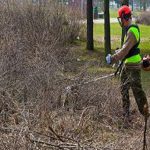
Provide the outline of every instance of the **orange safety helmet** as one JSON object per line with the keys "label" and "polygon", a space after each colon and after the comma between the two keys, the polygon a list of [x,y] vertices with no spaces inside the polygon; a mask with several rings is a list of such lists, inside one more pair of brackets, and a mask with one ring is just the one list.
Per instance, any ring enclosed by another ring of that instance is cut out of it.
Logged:
{"label": "orange safety helmet", "polygon": [[131,11],[130,7],[126,6],[128,5],[123,5],[123,6],[119,8],[118,13],[118,18],[124,19],[127,20],[131,17]]}

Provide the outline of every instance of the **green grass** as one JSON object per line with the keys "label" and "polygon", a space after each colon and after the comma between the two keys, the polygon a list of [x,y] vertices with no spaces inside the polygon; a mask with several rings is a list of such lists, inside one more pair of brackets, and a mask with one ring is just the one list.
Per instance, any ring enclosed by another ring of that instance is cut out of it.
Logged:
{"label": "green grass", "polygon": [[[141,42],[140,44],[141,52],[144,54],[150,53],[150,43],[149,45],[150,37],[150,31],[149,29],[150,27],[145,25],[139,25],[141,33]],[[112,49],[116,49],[116,47],[120,47],[121,35],[121,28],[118,23],[115,23],[111,24],[111,45]],[[94,39],[97,41],[99,41],[99,46],[100,48],[104,48],[104,25],[102,24],[94,24]]]}
{"label": "green grass", "polygon": [[[94,46],[95,50],[93,54],[91,55],[90,53],[90,55],[84,52],[85,55],[82,55],[81,60],[88,61],[92,61],[97,62],[101,61],[105,64],[104,61],[104,24],[94,24]],[[144,54],[150,54],[150,31],[149,29],[150,27],[145,25],[139,25],[141,33],[141,45],[140,43],[141,53]],[[120,25],[118,23],[115,23],[111,24],[111,47],[113,51],[116,47],[120,47],[121,29]],[[105,72],[103,73],[113,72],[113,70],[112,68],[105,65],[101,67],[94,65],[96,66],[92,66],[88,69],[89,73],[98,73]],[[143,86],[147,93],[150,93],[148,92],[147,92],[149,88],[150,84],[150,72],[148,72],[142,71],[142,82]],[[113,11],[112,14],[114,13]]]}
{"label": "green grass", "polygon": [[117,9],[110,9],[110,18],[117,18],[118,16]]}

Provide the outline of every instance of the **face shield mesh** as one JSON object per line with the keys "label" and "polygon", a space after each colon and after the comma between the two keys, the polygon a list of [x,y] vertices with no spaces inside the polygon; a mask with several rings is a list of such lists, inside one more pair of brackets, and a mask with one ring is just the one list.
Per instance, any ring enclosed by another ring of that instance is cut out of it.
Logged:
{"label": "face shield mesh", "polygon": [[117,19],[121,27],[123,26],[122,21],[123,20],[119,17],[117,17]]}

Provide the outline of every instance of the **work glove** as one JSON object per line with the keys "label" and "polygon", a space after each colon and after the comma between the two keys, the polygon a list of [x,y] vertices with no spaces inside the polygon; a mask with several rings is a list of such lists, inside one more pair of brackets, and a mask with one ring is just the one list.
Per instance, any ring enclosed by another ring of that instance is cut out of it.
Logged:
{"label": "work glove", "polygon": [[112,61],[111,54],[109,54],[106,56],[106,60],[107,64],[111,64],[111,59]]}

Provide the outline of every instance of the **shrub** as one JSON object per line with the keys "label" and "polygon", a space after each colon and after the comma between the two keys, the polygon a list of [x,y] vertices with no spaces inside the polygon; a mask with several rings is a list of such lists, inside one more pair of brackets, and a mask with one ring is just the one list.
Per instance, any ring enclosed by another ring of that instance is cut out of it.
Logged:
{"label": "shrub", "polygon": [[150,12],[144,12],[136,18],[136,23],[148,25],[150,25]]}
{"label": "shrub", "polygon": [[[59,4],[54,0],[50,0],[45,3],[37,3],[33,4],[28,1],[22,1],[15,0],[11,1],[4,1],[0,3],[0,52],[0,126],[8,126],[10,125],[16,127],[16,125],[21,124],[25,127],[25,126],[33,128],[37,125],[45,126],[40,116],[43,112],[48,113],[57,106],[57,100],[59,97],[61,91],[65,85],[64,78],[62,74],[64,70],[64,65],[70,51],[67,47],[67,45],[74,41],[80,32],[80,22],[79,24],[80,15],[78,12]],[[11,149],[18,149],[18,145],[24,145],[25,138],[23,133],[21,134],[23,140],[13,144],[12,140],[10,136],[2,142],[5,146],[0,145],[0,147],[6,148],[11,147]],[[16,140],[19,136],[17,132],[11,134]],[[18,128],[20,133],[22,129]],[[28,123],[29,119],[32,123]]]}
{"label": "shrub", "polygon": [[[0,49],[0,67],[1,81],[0,79],[1,88],[5,90],[13,93],[16,98],[22,101],[24,99],[28,99],[32,100],[42,99],[41,94],[45,91],[50,90],[54,88],[52,83],[56,80],[56,73],[63,71],[63,62],[69,50],[63,47],[69,43],[74,41],[80,32],[79,15],[77,12],[74,14],[73,10],[59,4],[54,1],[50,1],[45,4],[33,4],[29,2],[18,2],[17,1],[4,2],[0,4],[0,16],[1,20],[0,25],[0,42],[1,40]],[[56,91],[60,88],[56,87]],[[49,96],[49,99],[54,99]],[[25,94],[26,96],[22,96]]]}
{"label": "shrub", "polygon": [[[56,103],[59,98],[59,94],[65,85],[64,78],[62,74],[64,70],[64,65],[70,51],[67,47],[67,45],[75,40],[78,35],[80,31],[80,24],[79,22],[80,16],[77,12],[73,13],[74,10],[68,8],[62,5],[60,5],[54,0],[50,0],[45,4],[33,4],[29,2],[25,1],[19,2],[17,0],[13,1],[4,1],[0,3],[0,19],[1,17],[0,26],[0,85],[0,112],[5,112],[9,116],[18,111],[20,116],[20,104],[27,104],[35,107],[35,104],[39,106],[39,109],[44,107],[45,111],[56,107],[57,103]],[[3,123],[7,121],[2,121],[0,124],[5,124]],[[4,118],[9,122],[6,118],[8,117]]]}

